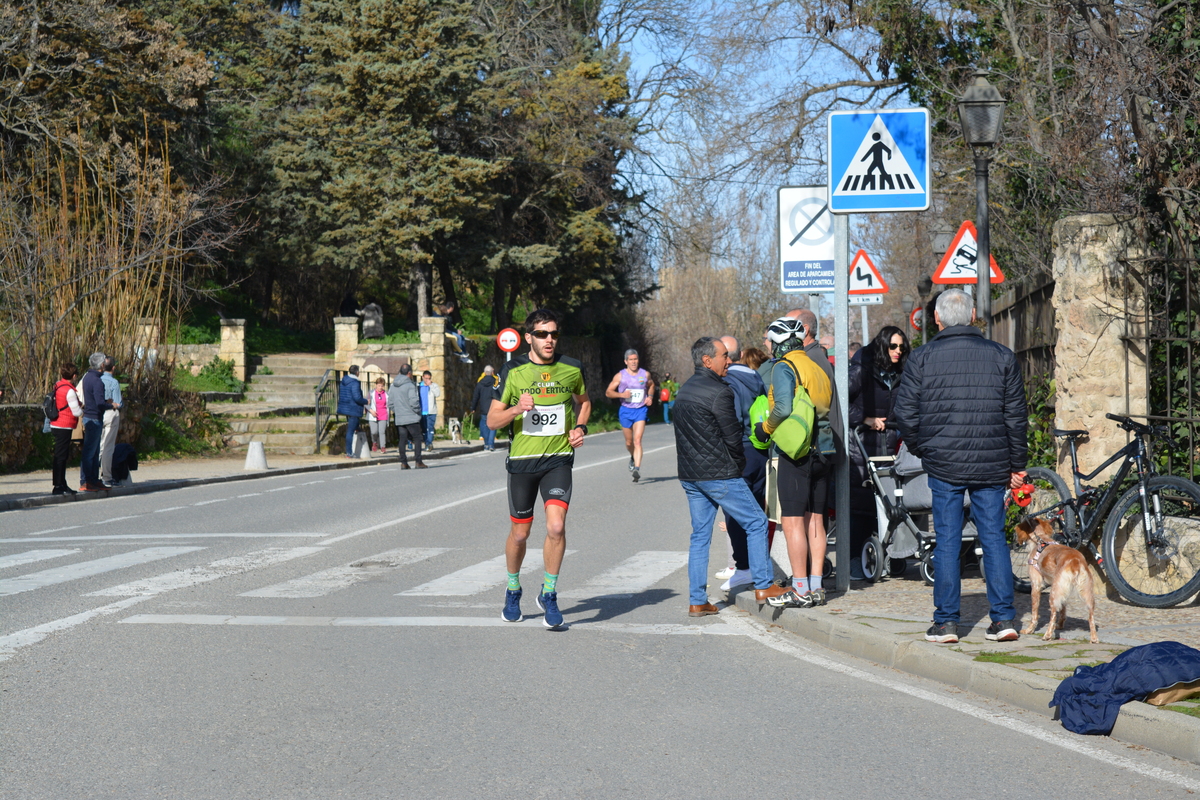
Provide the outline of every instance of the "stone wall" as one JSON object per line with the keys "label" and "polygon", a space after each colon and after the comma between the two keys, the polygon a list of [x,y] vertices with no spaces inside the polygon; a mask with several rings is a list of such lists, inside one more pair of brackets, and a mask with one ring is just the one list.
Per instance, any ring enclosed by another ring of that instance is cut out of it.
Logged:
{"label": "stone wall", "polygon": [[[1127,442],[1127,435],[1105,417],[1106,413],[1137,416],[1147,413],[1144,356],[1133,347],[1127,348],[1122,337],[1138,335],[1126,318],[1127,303],[1136,304],[1140,293],[1131,290],[1123,259],[1134,259],[1144,255],[1136,232],[1110,215],[1094,214],[1065,218],[1054,225],[1053,297],[1058,333],[1056,348],[1056,426],[1062,429],[1085,429],[1091,433],[1078,447],[1080,469],[1089,472]],[[1062,443],[1059,450],[1058,470],[1071,486],[1069,449]],[[1141,310],[1130,305],[1134,320]],[[1107,478],[1118,464],[1096,480]]]}
{"label": "stone wall", "polygon": [[40,405],[0,405],[0,473],[14,472],[32,469],[48,468],[51,463],[53,445],[51,436],[43,433],[44,413]]}
{"label": "stone wall", "polygon": [[174,363],[181,367],[189,370],[194,375],[198,374],[201,368],[211,363],[214,358],[218,357],[220,350],[220,344],[190,344],[186,345],[168,345],[159,349],[160,356],[170,363]]}

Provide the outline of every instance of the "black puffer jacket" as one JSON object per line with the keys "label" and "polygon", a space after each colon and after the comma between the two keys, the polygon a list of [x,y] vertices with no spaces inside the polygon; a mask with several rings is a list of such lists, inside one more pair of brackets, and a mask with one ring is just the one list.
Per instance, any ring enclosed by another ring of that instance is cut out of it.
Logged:
{"label": "black puffer jacket", "polygon": [[[850,361],[848,375],[850,409],[849,422],[852,428],[859,429],[867,417],[893,419],[892,401],[901,376],[900,370],[890,371],[882,370],[874,354],[875,345],[871,343],[857,352]],[[880,431],[869,428],[860,430],[860,437],[871,456],[894,455],[898,446],[899,433],[891,429]],[[861,452],[855,447],[851,454],[852,461],[856,464],[863,464]]]}
{"label": "black puffer jacket", "polygon": [[701,481],[740,478],[745,462],[743,447],[744,431],[735,411],[734,392],[711,369],[699,368],[678,391],[672,413],[677,446],[678,478],[685,481]]}
{"label": "black puffer jacket", "polygon": [[944,329],[929,343],[911,352],[893,401],[893,417],[910,451],[922,458],[925,470],[932,476],[955,485],[1007,485],[1011,472],[1024,470],[1027,463],[1027,410],[1022,375],[1012,350],[984,338],[979,330],[970,326],[957,326]]}

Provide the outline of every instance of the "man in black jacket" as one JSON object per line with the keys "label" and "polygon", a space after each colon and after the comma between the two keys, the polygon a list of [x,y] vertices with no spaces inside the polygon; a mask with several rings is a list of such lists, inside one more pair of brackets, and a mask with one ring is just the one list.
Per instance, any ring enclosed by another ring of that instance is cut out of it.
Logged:
{"label": "man in black jacket", "polygon": [[772,585],[773,572],[767,547],[767,519],[741,475],[745,464],[743,445],[746,431],[736,415],[733,390],[722,381],[728,370],[730,359],[725,345],[714,337],[702,337],[693,344],[691,351],[696,373],[677,391],[674,410],[674,424],[677,447],[678,476],[688,499],[692,528],[688,570],[690,590],[689,616],[698,617],[718,613],[719,609],[709,601],[707,594],[707,568],[712,529],[719,506],[746,530],[748,555],[757,601],[762,603],[787,595],[787,588]]}
{"label": "man in black jacket", "polygon": [[940,643],[957,642],[961,592],[959,564],[963,522],[963,495],[969,492],[972,514],[983,550],[991,621],[985,637],[998,642],[1019,639],[1014,617],[1012,571],[1004,531],[1004,498],[1006,490],[1023,485],[1027,460],[1027,409],[1021,372],[1011,349],[987,340],[971,323],[976,319],[971,298],[960,289],[944,291],[936,302],[935,319],[941,333],[910,355],[894,399],[893,417],[909,450],[922,459],[932,493],[936,543],[934,555],[934,619],[925,639]]}

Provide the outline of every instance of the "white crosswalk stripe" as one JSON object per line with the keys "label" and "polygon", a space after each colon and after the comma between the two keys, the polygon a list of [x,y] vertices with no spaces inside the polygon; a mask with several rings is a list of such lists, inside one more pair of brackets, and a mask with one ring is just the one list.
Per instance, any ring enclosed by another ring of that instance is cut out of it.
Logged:
{"label": "white crosswalk stripe", "polygon": [[126,597],[133,596],[153,596],[187,586],[192,586],[252,570],[277,564],[320,552],[325,548],[317,547],[299,547],[295,548],[273,548],[215,561],[206,566],[197,566],[127,583],[90,593],[86,596]]}
{"label": "white crosswalk stripe", "polygon": [[614,567],[589,580],[580,587],[558,593],[561,599],[576,599],[609,596],[626,597],[643,592],[687,564],[688,552],[658,551],[641,551]]}
{"label": "white crosswalk stripe", "polygon": [[90,561],[50,569],[23,576],[0,580],[0,596],[7,596],[33,590],[47,586],[62,583],[192,552],[203,549],[199,547],[152,547]]}
{"label": "white crosswalk stripe", "polygon": [[324,570],[281,583],[242,593],[242,597],[285,598],[310,598],[324,596],[353,585],[383,571],[419,562],[449,551],[453,548],[398,548],[353,562],[349,564]]}
{"label": "white crosswalk stripe", "polygon": [[[505,555],[500,556],[465,568],[397,594],[397,596],[463,596],[477,594],[504,584],[506,580],[506,570]],[[527,550],[521,573],[523,575],[540,573],[543,568],[543,550],[531,548]],[[567,550],[565,555],[570,555],[576,551]]]}
{"label": "white crosswalk stripe", "polygon": [[45,549],[43,550],[34,550],[2,557],[0,557],[0,569],[8,568],[78,553],[78,550],[68,549]]}

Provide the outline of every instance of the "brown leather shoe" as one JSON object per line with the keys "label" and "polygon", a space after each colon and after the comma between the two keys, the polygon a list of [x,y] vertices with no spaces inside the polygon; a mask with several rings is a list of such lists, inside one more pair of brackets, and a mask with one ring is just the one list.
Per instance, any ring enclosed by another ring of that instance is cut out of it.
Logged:
{"label": "brown leather shoe", "polygon": [[765,589],[755,589],[755,596],[756,602],[760,604],[767,603],[774,599],[780,598],[789,593],[790,587],[779,586],[774,584]]}
{"label": "brown leather shoe", "polygon": [[402,463],[400,466],[400,469],[405,470],[411,469],[410,465],[406,463]]}
{"label": "brown leather shoe", "polygon": [[415,466],[420,469],[426,469],[427,465],[425,463],[421,462],[417,462]]}
{"label": "brown leather shoe", "polygon": [[688,617],[702,617],[708,615],[714,615],[719,613],[719,608],[711,603],[706,603],[701,605],[689,605]]}

